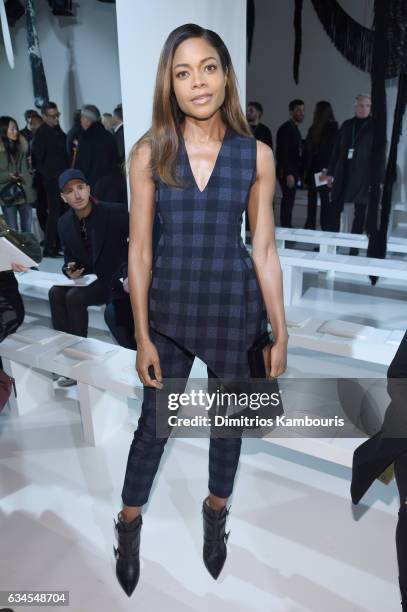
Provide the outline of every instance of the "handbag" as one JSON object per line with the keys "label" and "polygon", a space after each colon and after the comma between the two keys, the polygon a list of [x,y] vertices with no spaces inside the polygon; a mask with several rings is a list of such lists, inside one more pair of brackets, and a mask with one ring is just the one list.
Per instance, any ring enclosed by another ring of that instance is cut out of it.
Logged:
{"label": "handbag", "polygon": [[266,331],[258,338],[248,351],[248,359],[250,374],[251,378],[266,378],[265,359],[264,350],[268,347],[274,343],[268,331]]}
{"label": "handbag", "polygon": [[[22,184],[21,180],[10,180],[0,191],[0,198],[2,201],[4,206],[12,206],[18,200],[22,199],[26,200],[26,194]],[[16,169],[16,173],[19,174],[21,173],[22,161],[22,156],[20,160],[20,165],[19,169]]]}
{"label": "handbag", "polygon": [[42,262],[42,250],[40,245],[34,234],[27,232],[20,232],[10,229],[2,216],[0,214],[0,236],[5,238],[25,254],[37,263]]}
{"label": "handbag", "polygon": [[12,390],[14,389],[14,393],[16,397],[16,392],[15,383],[14,379],[6,374],[1,368],[0,370],[0,412],[4,408],[8,401],[11,395]]}
{"label": "handbag", "polygon": [[0,193],[0,197],[5,207],[13,205],[18,200],[22,198],[26,199],[26,195],[23,187],[21,182],[13,180],[9,182],[1,189]]}

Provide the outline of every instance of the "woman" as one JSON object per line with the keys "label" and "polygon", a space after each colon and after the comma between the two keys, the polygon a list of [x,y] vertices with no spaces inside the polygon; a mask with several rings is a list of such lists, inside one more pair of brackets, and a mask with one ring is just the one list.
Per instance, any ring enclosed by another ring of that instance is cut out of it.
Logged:
{"label": "woman", "polygon": [[[142,523],[141,508],[147,501],[167,438],[156,437],[155,403],[166,379],[180,379],[182,393],[196,355],[206,363],[209,377],[228,381],[249,379],[248,350],[266,329],[268,314],[273,330],[274,346],[266,352],[268,377],[277,377],[285,370],[288,338],[284,314],[281,270],[275,244],[272,206],[275,182],[273,155],[270,148],[254,139],[240,107],[235,75],[228,50],[217,34],[192,23],[176,28],[169,36],[162,50],[156,80],[151,128],[133,149],[130,166],[131,198],[129,263],[128,276],[138,350],[136,368],[144,389],[142,412],[130,450],[122,495],[124,505],[116,523],[118,541],[116,575],[129,597],[138,583],[140,531]],[[231,492],[240,454],[241,438],[215,438],[211,436],[209,455],[209,495],[203,502],[204,541],[203,556],[206,568],[216,580],[226,559],[226,505]],[[252,259],[240,238],[242,215],[247,207],[252,233]],[[152,230],[155,213],[161,222],[162,233],[152,261]]]}
{"label": "woman", "polygon": [[[18,231],[18,215],[20,220],[20,231],[25,232],[31,232],[32,216],[32,207],[36,201],[35,192],[32,185],[32,176],[29,170],[27,159],[28,145],[26,140],[20,135],[17,123],[13,118],[3,115],[0,119],[0,202],[5,219],[9,227]],[[12,203],[7,203],[2,199],[1,194],[2,190],[13,181],[21,183],[23,191]]]}
{"label": "woman", "polygon": [[308,199],[307,218],[305,224],[305,229],[316,229],[317,198],[319,193],[321,202],[320,223],[322,231],[327,229],[327,214],[330,203],[330,191],[328,185],[316,186],[314,174],[322,172],[325,175],[328,167],[338,132],[338,125],[335,119],[332,107],[330,103],[326,101],[319,101],[316,105],[314,113],[313,123],[309,129],[306,139],[304,149],[305,181],[308,185]]}

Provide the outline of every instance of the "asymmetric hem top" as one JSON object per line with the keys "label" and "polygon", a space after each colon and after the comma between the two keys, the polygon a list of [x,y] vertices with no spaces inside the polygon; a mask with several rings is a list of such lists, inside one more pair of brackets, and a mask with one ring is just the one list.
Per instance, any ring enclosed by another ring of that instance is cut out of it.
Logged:
{"label": "asymmetric hem top", "polygon": [[199,358],[222,380],[244,380],[250,378],[247,351],[255,341],[267,328],[267,316],[259,284],[252,260],[241,238],[242,216],[247,207],[250,189],[256,177],[256,139],[239,135],[228,127],[212,173],[204,190],[200,191],[193,175],[184,141],[181,137],[177,172],[186,187],[181,189],[168,186],[156,177],[156,213],[161,224],[161,236],[155,252],[149,296],[149,322],[151,327],[174,340]]}

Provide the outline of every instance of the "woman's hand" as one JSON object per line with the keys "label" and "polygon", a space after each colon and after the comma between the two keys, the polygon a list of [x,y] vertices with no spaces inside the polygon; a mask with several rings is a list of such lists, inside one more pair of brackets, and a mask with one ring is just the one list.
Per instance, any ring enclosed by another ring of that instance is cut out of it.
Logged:
{"label": "woman's hand", "polygon": [[26,272],[29,268],[23,265],[15,263],[11,263],[12,269],[15,272]]}
{"label": "woman's hand", "polygon": [[[158,352],[154,344],[149,340],[137,344],[136,370],[143,385],[160,389],[163,387],[160,363]],[[149,369],[151,366],[154,371],[155,380],[150,376]]]}
{"label": "woman's hand", "polygon": [[267,378],[276,378],[285,372],[287,365],[287,341],[286,340],[282,341],[276,341],[271,348],[267,351],[269,356],[269,362],[266,361],[266,372],[270,374],[268,374]]}

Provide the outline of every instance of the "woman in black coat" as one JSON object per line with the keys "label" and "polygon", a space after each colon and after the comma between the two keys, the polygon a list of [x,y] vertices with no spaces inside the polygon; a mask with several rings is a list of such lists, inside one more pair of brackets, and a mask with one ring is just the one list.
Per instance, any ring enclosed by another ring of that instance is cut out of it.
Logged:
{"label": "woman in black coat", "polygon": [[315,107],[313,123],[308,132],[305,143],[304,152],[304,159],[305,181],[308,185],[308,199],[307,218],[305,224],[305,229],[316,229],[317,198],[319,193],[321,202],[320,225],[323,230],[327,229],[327,211],[330,204],[330,192],[329,187],[325,185],[318,187],[316,186],[314,174],[322,171],[326,172],[331,158],[338,132],[338,125],[335,119],[332,107],[330,103],[326,101],[319,101]]}
{"label": "woman in black coat", "polygon": [[387,388],[391,401],[387,409],[381,430],[371,438],[358,447],[354,453],[351,493],[353,503],[357,504],[374,481],[393,463],[395,476],[400,498],[400,504],[396,534],[396,543],[399,572],[399,581],[402,598],[402,611],[407,612],[407,414],[406,410],[407,396],[407,331],[387,372],[388,383]]}

